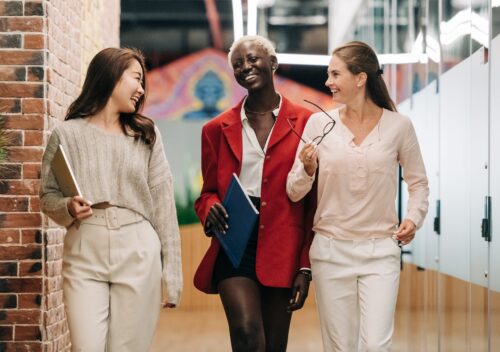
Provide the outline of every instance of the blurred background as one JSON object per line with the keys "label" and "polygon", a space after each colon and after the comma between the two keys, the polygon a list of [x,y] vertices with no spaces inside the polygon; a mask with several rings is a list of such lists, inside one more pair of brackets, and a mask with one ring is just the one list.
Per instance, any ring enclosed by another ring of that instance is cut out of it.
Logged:
{"label": "blurred background", "polygon": [[[193,287],[193,274],[209,244],[192,209],[201,187],[200,160],[200,132],[204,123],[242,99],[244,92],[236,83],[226,58],[231,42],[245,33],[266,35],[277,48],[279,68],[275,76],[277,90],[300,105],[306,98],[329,110],[335,105],[324,85],[329,56],[335,47],[353,39],[365,41],[376,49],[386,82],[400,112],[411,117],[418,136],[430,183],[429,214],[413,242],[403,248],[400,285],[393,347],[394,351],[500,352],[500,70],[500,0],[2,0],[0,10],[0,351],[70,351],[70,343],[62,292],[62,258],[65,230],[40,213],[39,185],[42,153],[51,130],[63,120],[68,107],[79,94],[89,61],[102,47],[131,46],[141,49],[147,57],[149,93],[144,111],[160,128],[174,178],[176,203],[181,230],[184,278],[184,292],[181,304],[176,310],[163,310],[151,351],[230,351],[228,326],[218,296],[202,294]],[[293,316],[288,351],[322,351],[313,285],[305,307]],[[406,213],[407,191],[400,178],[400,191],[395,205],[401,217]]]}

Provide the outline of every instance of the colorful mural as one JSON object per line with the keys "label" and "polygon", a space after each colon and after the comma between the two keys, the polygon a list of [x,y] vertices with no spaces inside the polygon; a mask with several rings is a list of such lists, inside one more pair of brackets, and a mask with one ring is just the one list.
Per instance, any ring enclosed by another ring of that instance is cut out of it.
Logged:
{"label": "colorful mural", "polygon": [[[177,208],[180,225],[198,221],[193,209],[194,201],[199,195],[202,183],[200,167],[201,133],[202,126],[206,121],[236,104],[244,97],[245,91],[236,82],[228,62],[226,53],[213,49],[206,49],[150,71],[147,75],[148,95],[143,113],[154,120],[160,129],[174,178]],[[302,99],[313,101],[326,109],[332,108],[334,104],[330,96],[282,77],[275,75],[275,83],[277,90],[289,99],[314,110],[316,109]]]}

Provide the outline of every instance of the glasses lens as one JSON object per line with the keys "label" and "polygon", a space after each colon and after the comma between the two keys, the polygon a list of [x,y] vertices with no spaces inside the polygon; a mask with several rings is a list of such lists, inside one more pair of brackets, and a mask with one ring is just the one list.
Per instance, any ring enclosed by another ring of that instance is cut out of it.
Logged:
{"label": "glasses lens", "polygon": [[335,126],[335,122],[333,121],[331,121],[327,123],[324,127],[323,131],[323,135],[325,135],[331,132],[334,126]]}
{"label": "glasses lens", "polygon": [[[318,105],[308,100],[304,99],[304,101],[312,105],[313,105],[323,112],[331,121],[330,121],[325,125],[323,130],[323,134],[312,139],[312,143],[313,142],[317,145],[319,145],[322,141],[326,135],[332,131],[336,123],[336,121],[322,108]],[[294,127],[289,119],[287,117],[287,121],[293,133],[299,137],[302,142],[307,143],[302,137],[294,128]]]}

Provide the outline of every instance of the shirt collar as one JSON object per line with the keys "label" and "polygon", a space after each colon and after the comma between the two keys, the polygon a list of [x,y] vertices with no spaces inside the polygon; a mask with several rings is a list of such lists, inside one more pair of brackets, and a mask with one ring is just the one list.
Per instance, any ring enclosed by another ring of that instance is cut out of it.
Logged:
{"label": "shirt collar", "polygon": [[354,136],[347,126],[344,125],[340,117],[339,111],[337,117],[342,127],[342,132],[344,141],[349,144],[353,147],[358,147],[368,146],[381,141],[381,125],[383,122],[384,117],[386,113],[386,109],[383,109],[383,111],[379,121],[376,125],[365,138],[362,143],[358,146],[354,142]]}

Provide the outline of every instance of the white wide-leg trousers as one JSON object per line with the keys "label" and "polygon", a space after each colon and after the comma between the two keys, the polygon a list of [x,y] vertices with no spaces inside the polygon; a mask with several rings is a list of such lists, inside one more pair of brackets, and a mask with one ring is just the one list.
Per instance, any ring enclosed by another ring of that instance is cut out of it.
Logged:
{"label": "white wide-leg trousers", "polygon": [[391,237],[386,238],[362,240],[339,240],[316,234],[310,249],[311,268],[316,289],[316,297],[320,320],[324,350],[326,352],[383,352],[390,351],[391,342],[394,326],[394,316],[399,284],[401,249]]}
{"label": "white wide-leg trousers", "polygon": [[78,230],[74,224],[67,232],[64,242],[63,271],[63,291],[73,351],[84,352],[145,352],[149,350],[161,308],[161,267],[160,242],[157,234],[149,222],[136,213],[127,209],[113,207],[106,209],[93,209],[93,217],[83,221]]}

